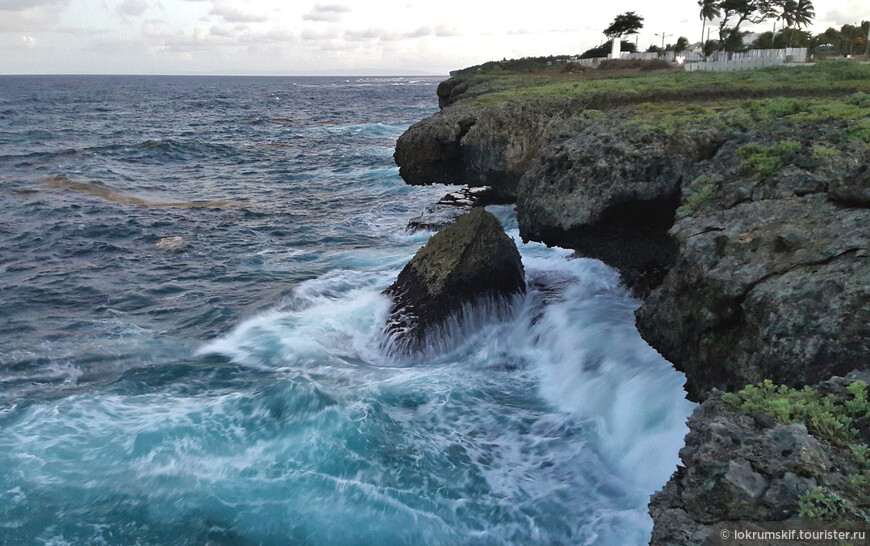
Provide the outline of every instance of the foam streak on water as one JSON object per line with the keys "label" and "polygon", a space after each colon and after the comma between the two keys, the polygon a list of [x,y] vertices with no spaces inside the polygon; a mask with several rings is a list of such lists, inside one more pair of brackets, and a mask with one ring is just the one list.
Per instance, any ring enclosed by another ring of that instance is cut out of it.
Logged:
{"label": "foam streak on water", "polygon": [[[436,82],[400,79],[203,81],[149,84],[181,101],[207,100],[195,111],[249,132],[237,137],[219,124],[192,140],[177,134],[141,131],[152,145],[89,142],[104,137],[98,115],[66,143],[28,135],[5,115],[0,121],[1,191],[32,190],[0,204],[17,222],[0,225],[0,240],[19,249],[17,254],[0,248],[1,266],[18,280],[2,310],[7,318],[0,331],[0,467],[0,543],[283,544],[642,544],[649,540],[648,496],[673,472],[691,406],[683,397],[683,377],[641,340],[634,327],[635,301],[619,285],[616,273],[595,260],[569,259],[569,252],[536,244],[520,245],[530,290],[496,315],[468,309],[467,320],[446,328],[431,350],[411,356],[390,352],[383,331],[390,304],[381,293],[428,235],[403,233],[403,224],[444,190],[408,188],[398,179],[389,154],[393,139],[422,112]],[[102,198],[123,193],[146,202],[245,201],[248,208],[154,208],[130,200]],[[154,250],[155,241],[172,234],[191,239],[192,247],[180,255]],[[45,176],[100,182],[100,192],[45,184]],[[200,164],[201,177],[160,186],[187,164]],[[507,207],[492,208],[517,241],[515,214]],[[286,164],[290,148],[259,145],[296,142],[299,163]],[[106,173],[107,165],[130,161],[128,175]],[[122,80],[149,98],[147,82]],[[296,103],[283,109],[272,106],[273,96]],[[51,165],[32,174],[28,165],[44,161]],[[89,103],[80,89],[76,108]]]}

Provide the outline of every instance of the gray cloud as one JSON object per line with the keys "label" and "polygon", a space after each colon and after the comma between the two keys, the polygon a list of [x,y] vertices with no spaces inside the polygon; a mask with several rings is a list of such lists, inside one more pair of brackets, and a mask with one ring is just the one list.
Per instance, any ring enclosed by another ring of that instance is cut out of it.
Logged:
{"label": "gray cloud", "polygon": [[48,30],[54,27],[59,23],[60,15],[67,5],[66,1],[45,0],[28,2],[22,1],[11,1],[0,0],[0,26],[0,31],[23,32],[32,32],[36,33]]}
{"label": "gray cloud", "polygon": [[404,38],[419,38],[431,36],[440,37],[448,37],[459,36],[461,35],[455,28],[448,25],[441,24],[434,27],[428,26],[422,26],[411,32],[403,35]]}
{"label": "gray cloud", "polygon": [[230,3],[225,1],[215,2],[209,14],[222,17],[226,22],[237,23],[247,23],[266,22],[267,16],[242,11],[235,7]]}
{"label": "gray cloud", "polygon": [[67,4],[67,0],[0,0],[0,11],[21,11],[36,8],[40,8],[60,6],[64,6]]}
{"label": "gray cloud", "polygon": [[318,41],[335,39],[340,37],[340,32],[333,30],[318,31],[311,29],[304,29],[302,32],[300,37],[304,40],[309,41]]}
{"label": "gray cloud", "polygon": [[447,37],[460,36],[461,34],[455,28],[448,25],[442,25],[438,25],[435,29],[434,35],[437,37]]}
{"label": "gray cloud", "polygon": [[355,30],[348,30],[344,32],[343,37],[345,40],[354,42],[367,41],[393,41],[401,39],[403,36],[398,33],[388,31],[384,29],[376,28],[367,28],[369,29]]}
{"label": "gray cloud", "polygon": [[117,10],[120,14],[134,17],[143,15],[148,7],[148,3],[144,0],[124,0],[117,8]]}
{"label": "gray cloud", "polygon": [[317,4],[313,7],[312,11],[303,15],[304,20],[319,22],[336,22],[340,20],[343,14],[351,11],[349,7],[338,4]]}
{"label": "gray cloud", "polygon": [[405,34],[405,38],[417,38],[429,36],[433,34],[433,29],[428,26],[423,26],[409,33]]}
{"label": "gray cloud", "polygon": [[233,27],[228,25],[212,25],[209,30],[209,34],[215,36],[225,38],[233,38],[236,34]]}
{"label": "gray cloud", "polygon": [[[508,30],[506,34],[511,36],[518,35],[541,34],[568,33],[577,33],[582,29],[574,27],[576,28],[539,29],[516,29]],[[588,28],[594,28],[593,26]]]}
{"label": "gray cloud", "polygon": [[856,2],[849,2],[847,5],[837,9],[828,11],[825,15],[824,20],[825,22],[829,22],[839,26],[846,24],[860,24],[861,20],[866,18],[866,13],[864,17],[861,16],[863,6]]}

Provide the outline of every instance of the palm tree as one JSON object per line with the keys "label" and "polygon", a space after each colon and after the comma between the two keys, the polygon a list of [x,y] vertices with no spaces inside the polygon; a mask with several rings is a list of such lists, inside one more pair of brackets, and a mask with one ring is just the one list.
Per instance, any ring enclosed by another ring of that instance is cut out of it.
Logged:
{"label": "palm tree", "polygon": [[799,29],[810,25],[815,16],[813,4],[811,0],[797,0],[796,6],[793,13],[793,24]]}
{"label": "palm tree", "polygon": [[[786,0],[782,6],[782,11],[779,17],[783,22],[785,27],[794,27],[800,29],[809,25],[815,16],[813,4],[811,0]],[[793,44],[794,34],[792,31],[789,41],[789,48]]]}
{"label": "palm tree", "polygon": [[712,20],[721,15],[721,10],[718,5],[717,0],[698,0],[698,4],[701,9],[699,14],[702,21],[702,36],[701,43],[704,50],[706,45],[705,38],[705,26],[707,20]]}
{"label": "palm tree", "polygon": [[795,15],[797,7],[797,0],[787,0],[782,3],[782,10],[778,17],[783,22],[783,28],[791,27],[795,21]]}

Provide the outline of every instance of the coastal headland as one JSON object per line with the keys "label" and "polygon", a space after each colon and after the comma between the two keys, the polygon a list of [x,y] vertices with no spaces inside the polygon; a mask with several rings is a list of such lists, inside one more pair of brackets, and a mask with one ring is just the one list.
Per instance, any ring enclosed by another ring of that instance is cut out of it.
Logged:
{"label": "coastal headland", "polygon": [[408,184],[456,184],[487,188],[493,201],[515,203],[521,238],[570,249],[613,266],[643,303],[635,314],[642,337],[686,375],[687,397],[701,404],[690,419],[681,465],[649,505],[654,521],[652,544],[710,544],[716,523],[732,520],[866,520],[870,515],[870,406],[866,389],[870,371],[870,66],[847,61],[729,73],[644,70],[643,64],[609,70],[570,70],[567,63],[490,63],[458,72],[437,88],[441,111],[413,125],[397,142],[394,158]]}

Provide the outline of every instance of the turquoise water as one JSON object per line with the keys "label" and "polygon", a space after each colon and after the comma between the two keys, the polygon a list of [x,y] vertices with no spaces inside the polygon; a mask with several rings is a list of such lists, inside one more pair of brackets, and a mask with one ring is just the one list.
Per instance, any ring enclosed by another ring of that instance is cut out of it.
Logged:
{"label": "turquoise water", "polygon": [[[635,301],[619,285],[616,273],[595,260],[569,259],[569,251],[519,244],[530,287],[506,319],[481,314],[447,332],[436,348],[420,355],[396,356],[386,349],[382,330],[390,303],[380,294],[430,234],[405,234],[405,223],[444,193],[445,189],[404,186],[390,157],[395,140],[409,124],[434,111],[436,79],[3,77],[0,85],[0,347],[0,542],[12,544],[635,544],[647,543],[651,526],[645,503],[674,470],[691,404],[684,400],[683,377],[642,341],[634,328]],[[156,248],[161,237],[183,236],[187,246],[180,254]],[[511,207],[490,207],[519,243]]]}

